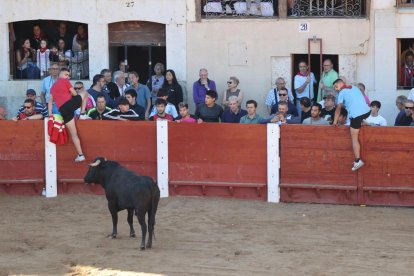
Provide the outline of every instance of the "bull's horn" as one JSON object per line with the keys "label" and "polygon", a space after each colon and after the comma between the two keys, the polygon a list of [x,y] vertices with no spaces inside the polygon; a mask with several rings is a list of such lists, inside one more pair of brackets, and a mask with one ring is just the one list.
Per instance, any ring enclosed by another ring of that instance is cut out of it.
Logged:
{"label": "bull's horn", "polygon": [[92,162],[89,166],[94,167],[98,166],[101,162],[101,160],[100,159],[96,160],[93,164]]}

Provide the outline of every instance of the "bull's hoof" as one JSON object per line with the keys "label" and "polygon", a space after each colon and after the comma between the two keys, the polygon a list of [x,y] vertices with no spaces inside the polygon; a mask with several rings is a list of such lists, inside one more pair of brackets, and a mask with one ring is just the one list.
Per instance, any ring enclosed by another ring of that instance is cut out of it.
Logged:
{"label": "bull's hoof", "polygon": [[109,238],[110,236],[111,239],[115,239],[117,235],[115,234],[108,234],[110,235],[105,236]]}
{"label": "bull's hoof", "polygon": [[132,233],[131,232],[130,237],[135,238],[136,237],[135,233]]}
{"label": "bull's hoof", "polygon": [[145,247],[144,246],[140,246],[140,250],[145,250]]}
{"label": "bull's hoof", "polygon": [[146,247],[147,249],[151,249],[152,247],[152,243],[147,243]]}

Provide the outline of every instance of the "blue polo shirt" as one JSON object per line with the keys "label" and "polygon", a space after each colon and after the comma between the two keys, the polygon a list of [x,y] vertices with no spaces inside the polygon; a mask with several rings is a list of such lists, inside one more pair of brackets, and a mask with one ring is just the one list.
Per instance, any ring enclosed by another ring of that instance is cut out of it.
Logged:
{"label": "blue polo shirt", "polygon": [[365,100],[361,91],[357,87],[353,86],[344,86],[342,90],[340,92],[338,98],[338,104],[343,104],[347,110],[349,115],[349,118],[355,118],[362,115],[367,113],[371,111]]}

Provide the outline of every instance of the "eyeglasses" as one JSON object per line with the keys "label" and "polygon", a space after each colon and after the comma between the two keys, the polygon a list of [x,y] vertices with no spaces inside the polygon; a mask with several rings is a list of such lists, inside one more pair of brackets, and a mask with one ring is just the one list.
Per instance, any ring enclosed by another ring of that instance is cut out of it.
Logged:
{"label": "eyeglasses", "polygon": [[280,94],[277,95],[282,96],[287,96],[287,94],[278,93]]}
{"label": "eyeglasses", "polygon": [[74,87],[75,90],[80,90],[84,87]]}
{"label": "eyeglasses", "polygon": [[411,107],[405,106],[405,109],[408,109],[413,110],[414,108],[414,107]]}
{"label": "eyeglasses", "polygon": [[227,81],[227,84],[232,84],[232,81]]}
{"label": "eyeglasses", "polygon": [[322,66],[332,66],[329,64],[325,64]]}
{"label": "eyeglasses", "polygon": [[307,66],[299,66],[299,68],[307,68]]}
{"label": "eyeglasses", "polygon": [[24,106],[25,109],[29,109],[33,107],[31,106]]}

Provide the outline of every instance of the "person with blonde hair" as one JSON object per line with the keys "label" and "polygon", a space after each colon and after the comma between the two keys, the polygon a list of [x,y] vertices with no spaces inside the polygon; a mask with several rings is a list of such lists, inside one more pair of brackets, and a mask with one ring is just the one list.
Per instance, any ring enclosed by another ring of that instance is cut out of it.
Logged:
{"label": "person with blonde hair", "polygon": [[224,108],[228,108],[229,106],[229,98],[234,96],[235,97],[237,98],[238,104],[240,106],[243,100],[243,93],[238,87],[239,83],[239,79],[237,77],[233,76],[231,76],[227,82],[228,87],[229,88],[224,91],[223,96],[222,105]]}

